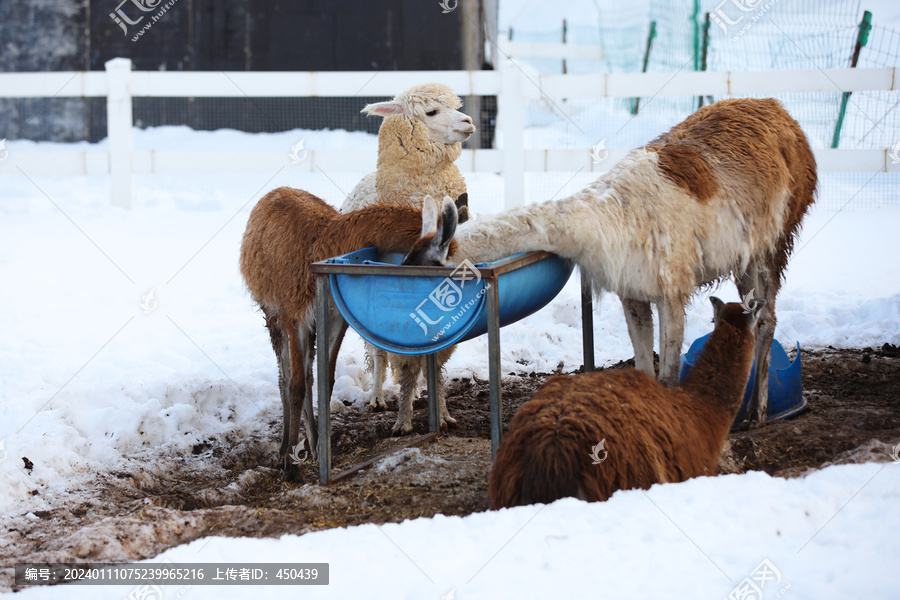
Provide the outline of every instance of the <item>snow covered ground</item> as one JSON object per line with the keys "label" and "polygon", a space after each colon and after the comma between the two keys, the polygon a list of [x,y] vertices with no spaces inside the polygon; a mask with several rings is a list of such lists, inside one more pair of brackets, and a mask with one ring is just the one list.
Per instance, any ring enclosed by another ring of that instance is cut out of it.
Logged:
{"label": "snow covered ground", "polygon": [[[825,598],[896,598],[896,578],[893,570],[900,548],[895,532],[900,525],[896,504],[900,499],[900,464],[863,464],[831,467],[801,479],[778,479],[758,472],[692,480],[684,483],[615,493],[606,503],[589,504],[573,499],[461,517],[437,517],[380,526],[368,525],[272,539],[202,539],[172,550],[153,561],[192,562],[329,562],[331,583],[326,587],[247,586],[243,587],[167,586],[165,598],[215,599],[220,598],[369,598],[412,599],[686,598],[820,599]],[[62,598],[69,600],[124,599],[131,588],[122,585],[26,589],[17,599]],[[728,595],[749,583],[762,586],[762,596]]]}
{"label": "snow covered ground", "polygon": [[[0,510],[8,521],[72,498],[96,471],[140,469],[142,462],[184,451],[208,437],[266,432],[266,421],[280,414],[274,361],[261,318],[243,288],[238,269],[238,249],[249,210],[263,193],[282,184],[307,189],[338,205],[362,173],[333,178],[284,170],[277,173],[210,176],[136,176],[133,211],[109,207],[106,177],[2,177],[0,185],[0,407]],[[787,481],[753,473],[620,493],[604,504],[588,505],[573,500],[459,518],[438,517],[379,527],[373,525],[272,540],[203,539],[165,554],[172,561],[310,561],[331,563],[331,585],[326,588],[265,588],[265,596],[439,598],[454,589],[456,598],[637,597],[724,597],[766,557],[782,572],[778,586],[769,581],[764,597],[771,598],[789,584],[784,597],[889,597],[894,593],[889,568],[900,556],[896,535],[900,465],[868,464],[828,468],[807,478]],[[779,300],[777,338],[786,345],[860,347],[900,342],[900,256],[894,250],[900,207],[863,211],[814,209],[807,218]],[[544,311],[502,330],[502,373],[576,368],[582,363],[577,275]],[[163,128],[136,134],[136,145],[175,147],[290,147],[297,132],[273,136]],[[617,298],[603,297],[594,320],[598,365],[609,364],[633,356]],[[346,399],[361,409],[369,383],[360,339],[349,334],[337,368],[334,408]],[[448,366],[451,377],[487,377],[485,337],[461,345]],[[502,210],[502,180],[492,175],[467,175],[472,209],[481,214]],[[120,598],[128,595],[118,588],[27,590],[23,598]],[[711,310],[704,294],[696,297],[687,319],[687,342],[709,331]],[[825,181],[821,194],[828,206],[840,206],[857,191]],[[337,132],[335,143],[374,146],[374,136]],[[193,587],[189,598],[223,597],[221,588]],[[726,300],[738,300],[732,283],[712,292]],[[259,595],[260,589],[232,589],[224,597]],[[36,465],[29,475],[21,468],[24,455]]]}

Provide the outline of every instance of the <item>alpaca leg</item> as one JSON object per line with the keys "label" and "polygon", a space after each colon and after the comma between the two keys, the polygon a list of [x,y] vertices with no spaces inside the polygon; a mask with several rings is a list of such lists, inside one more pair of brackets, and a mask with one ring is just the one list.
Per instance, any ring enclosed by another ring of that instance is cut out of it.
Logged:
{"label": "alpaca leg", "polygon": [[[305,338],[301,335],[301,344],[303,359],[305,390],[302,408],[303,419],[306,437],[304,449],[308,450],[313,461],[318,461],[318,430],[317,423],[314,413],[312,400],[313,396],[312,389],[314,379],[313,374],[313,365],[315,354],[315,332],[311,330]],[[333,379],[333,360],[332,362],[332,381]]]}
{"label": "alpaca leg", "polygon": [[[287,451],[283,458],[282,466],[285,480],[294,480],[298,478],[299,471],[290,454],[296,455],[299,451],[298,447],[301,418],[307,398],[311,407],[311,396],[307,396],[307,360],[304,355],[308,350],[311,354],[310,331],[305,327],[300,331],[301,326],[297,323],[293,323],[289,330],[290,372],[288,418],[289,429]],[[309,361],[313,360],[310,355]]]}
{"label": "alpaca leg", "polygon": [[282,463],[289,452],[290,412],[290,400],[289,385],[291,373],[290,368],[290,354],[288,338],[284,335],[284,331],[278,317],[264,309],[266,325],[270,335],[270,340],[276,356],[278,371],[278,381],[279,391],[282,403],[283,415],[282,440],[279,453],[279,459]]}
{"label": "alpaca leg", "polygon": [[387,407],[384,397],[383,386],[386,375],[387,359],[387,352],[366,342],[367,361],[371,366],[371,370],[373,374],[373,385],[371,399],[368,405],[371,411],[384,411]]}
{"label": "alpaca leg", "polygon": [[664,309],[664,302],[659,302],[657,305],[658,316],[659,320],[659,362],[658,379],[661,383],[665,372],[666,356],[665,350],[666,328],[666,312]]}
{"label": "alpaca leg", "polygon": [[650,303],[631,299],[623,298],[622,302],[629,333],[635,353],[635,368],[655,377],[653,361],[653,323]]}
{"label": "alpaca leg", "polygon": [[418,385],[419,366],[415,359],[403,356],[396,356],[396,362],[391,365],[393,369],[399,362],[399,377],[401,389],[398,401],[398,418],[392,429],[392,435],[405,435],[412,432],[413,428],[412,423],[413,403],[418,393]]}
{"label": "alpaca leg", "polygon": [[341,345],[348,327],[347,322],[334,305],[332,300],[330,308],[329,321],[328,351],[330,361],[329,365],[330,389],[334,390],[336,364]]}
{"label": "alpaca leg", "polygon": [[685,311],[683,303],[666,299],[657,304],[660,316],[660,364],[659,381],[664,385],[669,387],[678,386],[681,355],[681,350],[683,342]]}
{"label": "alpaca leg", "polygon": [[455,345],[438,353],[438,374],[439,376],[438,383],[440,422],[441,429],[445,431],[452,427],[453,428],[457,427],[457,421],[450,416],[446,403],[445,384],[445,371],[443,365],[450,357],[455,349]]}
{"label": "alpaca leg", "polygon": [[[773,341],[776,324],[775,303],[779,283],[778,274],[770,274],[764,267],[755,272],[759,273],[755,278],[757,292],[755,297],[766,301],[760,306],[756,305],[751,301],[746,301],[747,307],[760,311],[754,357],[755,362],[754,375],[754,383],[745,420],[741,425],[742,429],[760,426],[765,423],[767,414],[768,392],[768,371],[771,345]],[[739,290],[743,298],[747,297],[747,291],[742,290],[743,285],[739,284]]]}

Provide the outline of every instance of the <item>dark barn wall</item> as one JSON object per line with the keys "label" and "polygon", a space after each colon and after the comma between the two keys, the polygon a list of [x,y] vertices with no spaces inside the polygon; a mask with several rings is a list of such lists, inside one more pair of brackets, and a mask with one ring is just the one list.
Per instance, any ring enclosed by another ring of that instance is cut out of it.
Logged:
{"label": "dark barn wall", "polygon": [[[87,17],[89,10],[87,0],[31,2],[11,0],[0,0],[0,71],[48,71],[85,70],[88,54]],[[67,141],[85,139],[89,131],[86,102],[78,98],[0,99],[0,138],[58,139]]]}
{"label": "dark barn wall", "polygon": [[[307,0],[285,1],[247,0],[177,0],[135,41],[131,41],[168,0],[51,0],[33,3],[0,0],[0,71],[103,70],[105,61],[120,56],[132,59],[135,70],[238,71],[444,70],[461,68],[458,11],[443,15],[437,0]],[[278,131],[295,128],[337,128],[376,131],[381,120],[367,119],[358,113],[365,103],[384,98],[358,97],[354,98],[139,98],[134,103],[135,124],[142,127],[166,124],[185,124],[198,129],[228,127],[250,131]],[[101,99],[0,100],[0,137],[67,141],[105,138],[105,100]],[[126,24],[127,33],[109,16],[118,8],[137,25]],[[133,2],[155,8],[143,13]]]}

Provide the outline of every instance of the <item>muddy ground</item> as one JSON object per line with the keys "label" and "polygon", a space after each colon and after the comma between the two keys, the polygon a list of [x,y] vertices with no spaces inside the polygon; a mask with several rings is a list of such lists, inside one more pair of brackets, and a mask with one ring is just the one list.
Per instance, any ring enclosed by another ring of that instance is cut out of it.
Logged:
{"label": "muddy ground", "polygon": [[[11,589],[15,562],[114,562],[147,559],[169,548],[206,536],[273,537],[365,523],[397,522],[438,513],[461,516],[488,509],[487,476],[491,464],[487,381],[453,381],[448,396],[449,409],[460,425],[449,434],[402,451],[373,467],[328,487],[317,486],[317,466],[306,462],[300,483],[283,483],[280,472],[270,467],[281,420],[271,422],[271,439],[211,439],[195,447],[193,456],[153,461],[140,471],[97,475],[95,482],[76,502],[16,520],[0,541],[0,591]],[[891,460],[890,451],[900,440],[900,348],[886,344],[880,348],[803,352],[803,384],[810,408],[799,416],[750,431],[731,434],[719,470],[721,474],[761,469],[774,476],[794,477],[829,464]],[[409,438],[390,438],[396,412],[370,413],[349,409],[333,415],[334,465],[337,472],[407,444]],[[504,425],[551,373],[508,374],[503,383]],[[424,395],[416,404],[415,432],[428,431]],[[628,360],[611,368],[630,366]]]}

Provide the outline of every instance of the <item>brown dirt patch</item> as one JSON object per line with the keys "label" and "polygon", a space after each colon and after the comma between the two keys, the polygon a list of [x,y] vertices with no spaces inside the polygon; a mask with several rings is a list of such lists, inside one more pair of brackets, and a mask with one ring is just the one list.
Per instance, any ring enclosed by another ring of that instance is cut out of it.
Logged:
{"label": "brown dirt patch", "polygon": [[[0,542],[0,591],[12,589],[12,568],[16,562],[131,561],[153,557],[171,547],[206,536],[273,537],[365,523],[385,523],[440,514],[461,516],[489,509],[487,485],[490,457],[487,381],[453,381],[448,396],[450,410],[460,425],[448,435],[396,454],[387,461],[329,487],[318,486],[316,465],[306,463],[299,483],[285,483],[270,465],[280,422],[271,422],[272,439],[211,439],[195,447],[193,456],[160,459],[143,471],[103,474],[77,501],[35,514],[38,519],[18,518]],[[900,441],[900,352],[895,345],[874,349],[829,349],[804,353],[803,379],[810,410],[795,418],[731,436],[719,470],[722,474],[760,469],[776,476],[793,476],[834,463],[890,460],[891,447]],[[370,414],[350,409],[333,415],[334,465],[337,472],[404,445],[408,440],[389,437],[396,412]],[[550,374],[534,373],[507,377],[503,382],[504,425]],[[427,431],[424,395],[416,404],[415,432]],[[630,366],[628,360],[610,368]]]}

